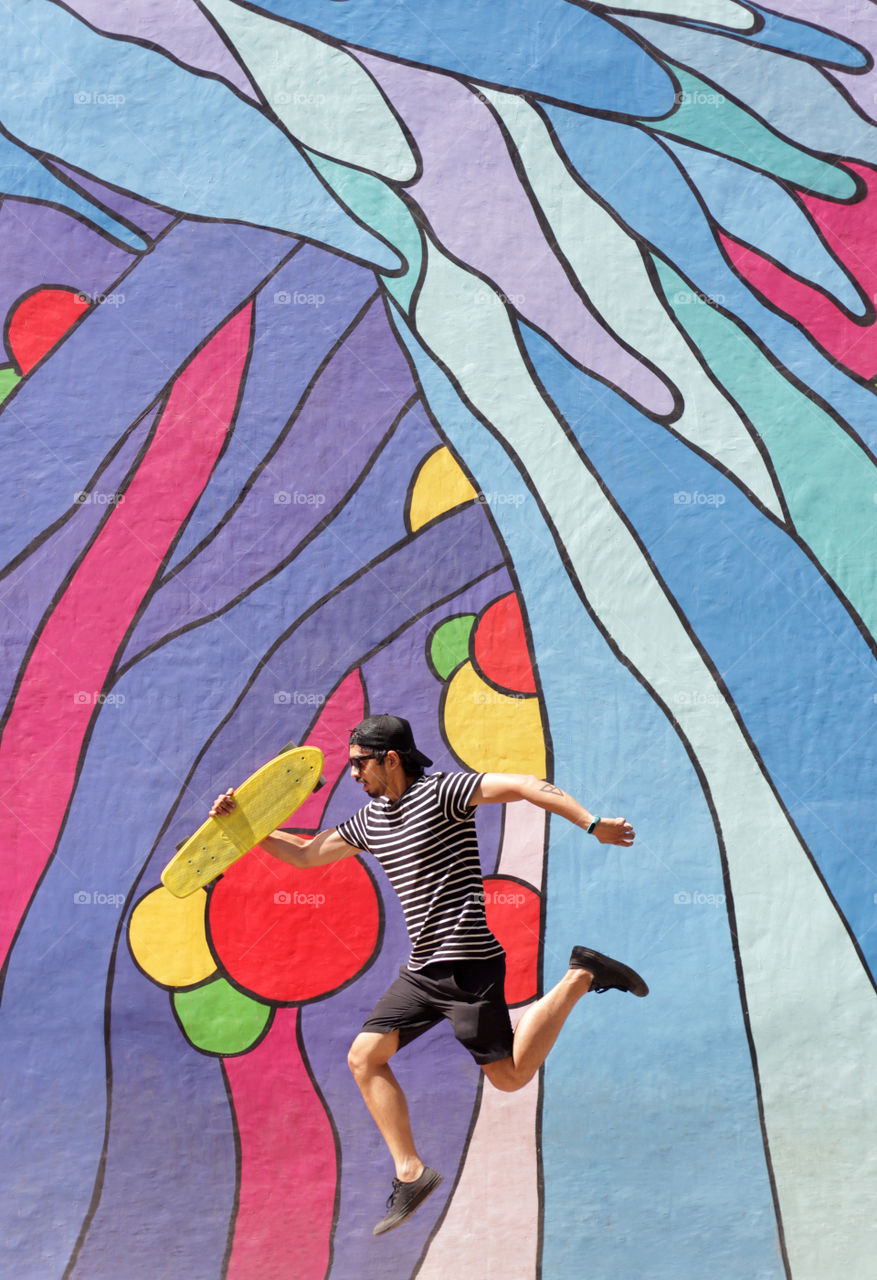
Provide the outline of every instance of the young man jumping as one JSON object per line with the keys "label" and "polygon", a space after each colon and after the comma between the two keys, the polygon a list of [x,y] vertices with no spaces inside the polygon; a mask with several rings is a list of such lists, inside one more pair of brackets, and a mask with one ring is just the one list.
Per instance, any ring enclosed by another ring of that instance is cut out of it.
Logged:
{"label": "young man jumping", "polygon": [[[310,839],[277,830],[260,844],[267,852],[298,868],[321,866],[366,850],[379,860],[400,900],[413,949],[407,963],[373,1010],[350,1048],[348,1064],[396,1165],[386,1214],[373,1230],[377,1236],[401,1224],[441,1182],[441,1175],[424,1164],[415,1147],[406,1099],[388,1063],[392,1055],[446,1017],[493,1087],[510,1092],[524,1087],[539,1070],[576,1002],[589,991],[621,990],[645,997],[649,987],[632,968],[583,946],[573,947],[567,972],[551,990],[527,1008],[513,1033],[504,993],[505,962],[503,948],[487,926],[474,815],[477,806],[523,800],[575,823],[603,844],[631,846],[635,833],[626,819],[596,817],[560,788],[533,776],[495,773],[423,773],[433,762],[416,748],[409,721],[390,715],[370,716],[349,733],[349,766],[371,802],[345,822]],[[234,806],[234,789],[216,799],[210,814],[228,813]]]}

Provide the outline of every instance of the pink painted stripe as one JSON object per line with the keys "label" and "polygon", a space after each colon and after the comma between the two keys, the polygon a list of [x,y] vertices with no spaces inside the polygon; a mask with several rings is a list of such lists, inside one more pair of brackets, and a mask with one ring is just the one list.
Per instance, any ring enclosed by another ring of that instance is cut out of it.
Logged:
{"label": "pink painted stripe", "polygon": [[298,1009],[278,1009],[273,1026],[263,1042],[248,1054],[225,1061],[241,1144],[241,1166],[239,1204],[227,1280],[322,1280],[328,1267],[337,1173],[337,1157],[330,1121],[303,1062],[296,1036]]}
{"label": "pink painted stripe", "polygon": [[235,314],[192,361],[177,380],[143,461],[47,620],[24,673],[0,747],[0,816],[4,836],[3,892],[0,896],[0,958],[5,957],[15,930],[55,844],[70,794],[85,733],[117,650],[176,533],[202,491],[228,431],[247,355],[252,305]]}
{"label": "pink painted stripe", "polygon": [[[294,823],[302,829],[319,828],[325,808],[335,786],[348,764],[348,731],[364,717],[364,696],[359,670],[349,674],[332,693],[307,739],[307,745],[320,748],[324,754],[324,775],[328,784],[311,795],[295,814]],[[351,813],[357,806],[356,797],[351,795]]]}
{"label": "pink painted stripe", "polygon": [[[836,304],[818,290],[794,278],[756,252],[724,236],[722,243],[736,269],[773,304],[802,324],[830,356],[855,373],[869,380],[877,374],[877,325],[856,323],[848,318]],[[802,196],[802,201],[832,250],[870,298],[877,296],[877,175],[864,165],[848,164],[849,168],[863,179],[867,187],[866,197],[852,206],[812,196]]]}

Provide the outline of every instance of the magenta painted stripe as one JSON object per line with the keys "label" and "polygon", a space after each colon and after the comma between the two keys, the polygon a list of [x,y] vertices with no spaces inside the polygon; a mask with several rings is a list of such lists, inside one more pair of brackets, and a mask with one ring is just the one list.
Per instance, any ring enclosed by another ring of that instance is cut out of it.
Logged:
{"label": "magenta painted stripe", "polygon": [[279,1009],[267,1038],[249,1054],[225,1060],[241,1144],[241,1172],[239,1206],[227,1280],[322,1280],[328,1267],[337,1173],[336,1149],[329,1118],[304,1064],[297,1040],[298,1009]]}
{"label": "magenta painted stripe", "polygon": [[20,918],[53,849],[72,788],[83,739],[116,652],[177,531],[198,498],[210,474],[229,427],[248,351],[251,306],[247,306],[226,323],[178,377],[144,459],[124,494],[119,495],[108,518],[44,626],[26,668],[0,746],[0,817],[4,833],[4,874],[0,910],[0,959],[5,957]]}

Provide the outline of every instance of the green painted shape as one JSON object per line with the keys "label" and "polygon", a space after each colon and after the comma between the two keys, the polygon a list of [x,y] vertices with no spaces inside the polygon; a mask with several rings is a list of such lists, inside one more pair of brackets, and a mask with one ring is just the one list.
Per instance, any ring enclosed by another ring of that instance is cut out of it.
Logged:
{"label": "green painted shape", "polygon": [[468,658],[470,637],[475,620],[474,613],[451,618],[439,625],[433,633],[430,644],[430,659],[435,670],[441,679],[445,680]]}
{"label": "green painted shape", "polygon": [[382,179],[308,151],[309,160],[352,214],[395,248],[409,269],[402,276],[382,276],[386,288],[407,313],[420,272],[422,259],[422,236],[404,201]]}
{"label": "green painted shape", "polygon": [[176,991],[172,997],[174,1007],[186,1036],[195,1048],[213,1054],[239,1054],[252,1047],[262,1034],[271,1014],[271,1007],[237,990],[225,978],[218,978],[202,986],[186,991]]}
{"label": "green painted shape", "polygon": [[18,374],[12,365],[0,366],[0,402],[1,404],[21,380],[21,375]]}
{"label": "green painted shape", "polygon": [[746,110],[730,101],[714,87],[672,63],[667,62],[669,67],[679,80],[682,92],[677,110],[664,121],[643,121],[652,130],[671,135],[741,161],[798,187],[841,200],[852,199],[857,191],[855,179],[848,171],[819,160],[802,149],[782,140]]}
{"label": "green painted shape", "polygon": [[687,283],[666,264],[655,258],[659,279],[669,302],[681,292],[687,303],[674,307],[676,316],[704,357],[714,375],[748,417],[766,446],[795,527],[824,569],[864,621],[872,635],[877,635],[877,593],[874,586],[877,557],[877,467],[832,417],[782,375],[737,324],[710,305],[698,299]]}

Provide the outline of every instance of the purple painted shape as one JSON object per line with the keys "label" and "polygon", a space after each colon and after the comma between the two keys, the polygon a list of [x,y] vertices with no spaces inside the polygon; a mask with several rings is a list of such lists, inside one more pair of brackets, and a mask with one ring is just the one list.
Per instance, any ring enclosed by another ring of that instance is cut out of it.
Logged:
{"label": "purple painted shape", "polygon": [[221,77],[252,99],[256,97],[246,75],[204,14],[192,0],[152,0],[144,5],[107,4],[107,0],[64,0],[67,7],[105,34],[131,37],[151,44],[193,69]]}
{"label": "purple painted shape", "polygon": [[[184,220],[172,228],[124,279],[124,306],[96,306],[5,400],[0,418],[7,437],[4,469],[0,477],[0,564],[5,565],[57,520],[71,513],[74,493],[85,488],[121,435],[151,404],[195,350],[266,278],[297,243],[284,235],[246,226]],[[40,492],[40,502],[22,506],[19,491],[22,475]],[[208,268],[221,261],[222,271]]]}
{"label": "purple painted shape", "polygon": [[152,241],[179,215],[124,192],[119,192],[95,178],[82,174],[70,165],[56,160],[55,167],[90,198],[101,204],[112,213],[135,227]]}
{"label": "purple painted shape", "polygon": [[[416,1140],[425,1159],[444,1174],[444,1183],[405,1228],[375,1241],[371,1228],[382,1214],[393,1171],[386,1150],[346,1066],[346,1050],[374,1003],[394,979],[411,950],[398,900],[377,861],[366,855],[365,862],[379,883],[385,907],[386,927],[380,956],[366,974],[328,1001],[305,1007],[302,1012],[303,1036],[312,1070],[338,1129],[342,1147],[342,1182],[331,1275],[342,1280],[355,1274],[361,1280],[410,1275],[426,1239],[450,1195],[471,1118],[480,1071],[446,1026],[434,1029],[394,1058],[393,1068],[409,1100]],[[419,746],[433,758],[435,769],[458,769],[439,731],[442,685],[429,670],[424,653],[429,631],[452,612],[479,612],[491,599],[512,589],[506,570],[501,568],[445,605],[430,612],[369,660],[364,669],[368,713],[395,709],[413,721]],[[351,785],[340,784],[332,798],[323,825],[334,826],[362,806],[362,798]],[[491,856],[489,831],[481,851],[486,862]]]}
{"label": "purple painted shape", "polygon": [[94,485],[89,502],[78,507],[69,521],[43,542],[0,583],[0,650],[3,654],[3,662],[0,666],[0,708],[5,707],[28,647],[49,605],[64,585],[74,565],[99,525],[113,508],[99,499],[119,492],[129,469],[151,428],[158,409],[147,415],[136,427]]}
{"label": "purple painted shape", "polygon": [[336,254],[306,243],[276,273],[256,298],[251,357],[233,432],[172,555],[169,570],[175,570],[212,533],[241,498],[246,485],[282,439],[292,413],[321,366],[375,291],[374,273]]}
{"label": "purple painted shape", "polygon": [[223,607],[227,602],[274,568],[340,504],[414,389],[408,366],[389,328],[382,302],[377,299],[323,372],[284,443],[259,476],[240,505],[203,551],[157,591],[136,630],[124,658],[128,661],[167,633]]}
{"label": "purple painted shape", "polygon": [[0,205],[0,316],[5,320],[13,305],[22,295],[42,284],[66,285],[93,297],[111,293],[113,284],[135,259],[135,254],[114,244],[75,217],[52,207],[6,197]]}
{"label": "purple painted shape", "polygon": [[545,236],[510,157],[508,148],[493,114],[471,89],[453,78],[358,52],[357,57],[368,67],[410,129],[423,159],[423,177],[407,190],[421,206],[440,243],[493,281],[497,288],[529,322],[549,335],[576,364],[613,384],[652,414],[672,414],[676,402],[672,390],[651,366],[625,348],[582,301],[573,288]]}
{"label": "purple painted shape", "polygon": [[125,1014],[113,1020],[110,1125],[101,1180],[102,1193],[71,1277],[77,1280],[147,1280],[160,1276],[220,1277],[236,1189],[236,1157],[234,1128],[220,1062],[193,1051],[175,1023],[168,994],[155,986],[135,968],[123,934],[118,947],[111,994],[116,1008]]}

